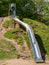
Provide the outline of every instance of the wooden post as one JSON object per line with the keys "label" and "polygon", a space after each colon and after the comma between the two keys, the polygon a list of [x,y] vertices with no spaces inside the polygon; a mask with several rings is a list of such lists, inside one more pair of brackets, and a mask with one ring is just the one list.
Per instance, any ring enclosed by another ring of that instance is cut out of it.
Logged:
{"label": "wooden post", "polygon": [[16,25],[16,21],[14,21],[14,29]]}

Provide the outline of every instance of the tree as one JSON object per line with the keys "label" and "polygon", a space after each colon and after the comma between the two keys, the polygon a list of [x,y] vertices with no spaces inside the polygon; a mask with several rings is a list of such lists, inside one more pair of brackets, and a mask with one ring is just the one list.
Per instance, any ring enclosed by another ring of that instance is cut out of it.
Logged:
{"label": "tree", "polygon": [[18,14],[21,18],[21,16],[24,17],[32,17],[32,16],[35,12],[35,6],[32,0],[17,0],[19,1],[16,0],[16,10],[17,16]]}
{"label": "tree", "polygon": [[[43,16],[41,17],[43,21],[44,20],[49,21],[49,2],[46,1],[46,2],[43,0],[31,0],[34,2],[37,14],[37,16],[41,15]],[[38,14],[39,14],[40,15],[38,15]]]}

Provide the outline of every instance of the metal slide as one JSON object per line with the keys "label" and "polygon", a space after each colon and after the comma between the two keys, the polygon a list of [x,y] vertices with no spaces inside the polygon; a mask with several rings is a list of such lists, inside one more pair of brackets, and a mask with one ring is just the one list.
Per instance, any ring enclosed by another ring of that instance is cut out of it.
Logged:
{"label": "metal slide", "polygon": [[29,37],[32,48],[33,54],[34,52],[34,57],[36,62],[44,62],[44,60],[42,58],[41,54],[37,41],[36,41],[34,33],[31,27],[25,23],[21,21],[17,18],[12,18],[12,19],[20,24],[25,27]]}
{"label": "metal slide", "polygon": [[13,2],[10,7],[10,12],[12,19],[20,24],[25,27],[29,37],[32,48],[33,54],[34,52],[34,57],[36,62],[44,62],[44,60],[42,58],[41,54],[37,41],[36,41],[34,33],[31,27],[25,23],[21,21],[17,18],[15,18],[15,14],[16,16],[15,12],[16,14],[15,5]]}

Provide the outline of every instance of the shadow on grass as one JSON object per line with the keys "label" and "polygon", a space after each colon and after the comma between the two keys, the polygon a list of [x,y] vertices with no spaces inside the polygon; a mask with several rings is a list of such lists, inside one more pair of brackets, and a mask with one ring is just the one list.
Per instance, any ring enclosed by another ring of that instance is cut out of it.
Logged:
{"label": "shadow on grass", "polygon": [[45,50],[41,37],[39,35],[35,34],[36,39],[38,42],[38,43],[41,53],[43,60],[45,61],[46,50]]}

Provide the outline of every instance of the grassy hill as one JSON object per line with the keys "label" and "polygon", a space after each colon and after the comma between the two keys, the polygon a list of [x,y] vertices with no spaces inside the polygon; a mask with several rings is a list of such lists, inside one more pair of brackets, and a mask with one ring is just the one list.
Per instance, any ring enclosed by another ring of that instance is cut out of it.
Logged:
{"label": "grassy hill", "polygon": [[[41,49],[42,48],[43,51],[49,57],[49,26],[41,22],[41,21],[36,21],[36,20],[33,20],[28,18],[23,18],[23,20],[25,23],[29,24],[32,28],[34,30],[35,36],[39,44]],[[22,33],[22,36],[25,38],[26,42],[28,44],[29,48],[32,48],[30,47],[30,42],[26,32],[25,30],[23,30],[23,28],[21,26],[17,28],[17,27],[15,29],[6,32],[4,36],[10,39],[12,38],[12,39],[15,39],[19,44],[22,45],[23,41],[22,41],[22,38],[19,36],[19,33]],[[5,23],[8,23],[5,21]],[[9,25],[10,25],[10,24]],[[6,26],[6,25],[5,26]],[[22,31],[21,30],[22,30]],[[13,33],[14,32],[14,33]],[[20,38],[19,38],[20,37]]]}

